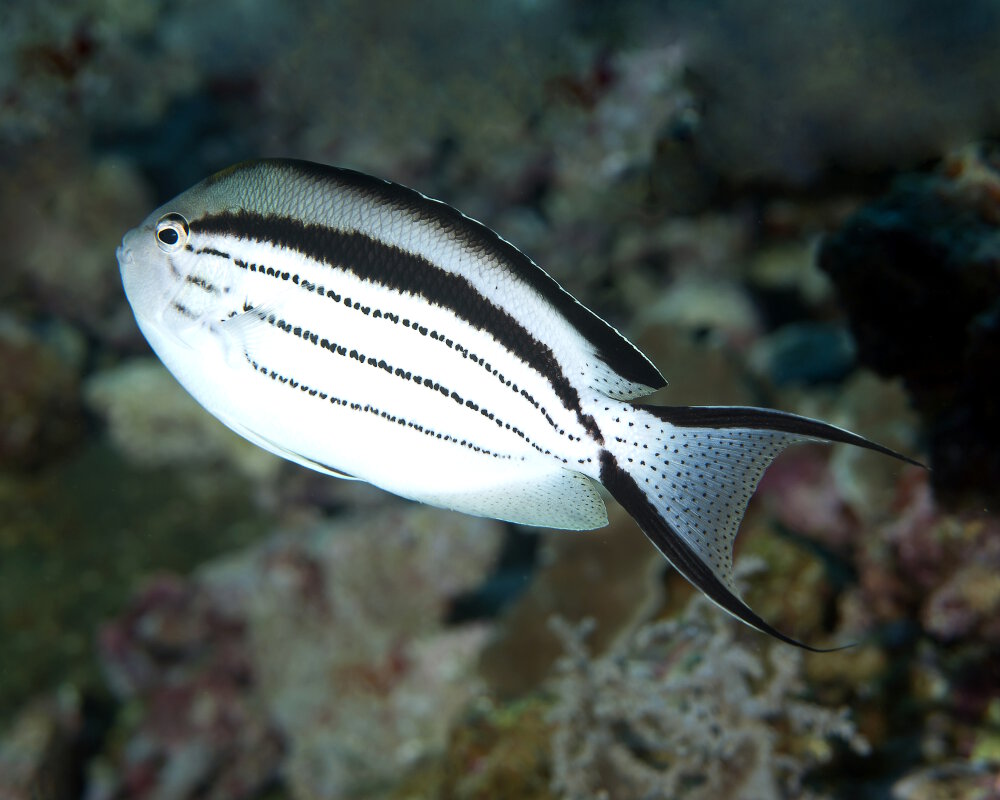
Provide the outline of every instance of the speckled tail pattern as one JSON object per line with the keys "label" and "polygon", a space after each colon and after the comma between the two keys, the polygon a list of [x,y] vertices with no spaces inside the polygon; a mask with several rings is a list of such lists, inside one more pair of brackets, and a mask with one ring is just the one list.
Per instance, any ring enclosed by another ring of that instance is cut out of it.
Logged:
{"label": "speckled tail pattern", "polygon": [[615,498],[632,514],[644,532],[681,573],[720,606],[747,623],[786,642],[802,645],[771,627],[741,600],[733,578],[732,548],[747,505],[767,466],[787,445],[806,440],[846,442],[909,460],[864,438],[831,425],[795,415],[763,409],[736,407],[636,407],[635,416],[624,423],[623,430],[602,453],[601,481]]}

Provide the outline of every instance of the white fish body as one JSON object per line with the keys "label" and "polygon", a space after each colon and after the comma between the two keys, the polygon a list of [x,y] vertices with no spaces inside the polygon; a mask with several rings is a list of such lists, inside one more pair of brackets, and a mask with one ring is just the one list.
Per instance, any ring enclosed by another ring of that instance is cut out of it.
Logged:
{"label": "white fish body", "polygon": [[732,579],[732,546],[747,503],[769,461],[787,444],[804,440],[842,441],[902,457],[855,434],[812,420],[762,409],[639,406],[631,402],[665,384],[657,369],[617,331],[573,299],[528,258],[488,229],[451,208],[403,187],[347,170],[283,159],[242,163],[207,179],[160,208],[125,236],[118,255],[125,290],[141,330],[163,363],[201,404],[230,428],[271,452],[328,474],[361,479],[404,497],[459,511],[533,525],[580,530],[606,525],[606,509],[595,482],[603,483],[671,562],[719,605],[754,627],[790,642],[742,603]]}

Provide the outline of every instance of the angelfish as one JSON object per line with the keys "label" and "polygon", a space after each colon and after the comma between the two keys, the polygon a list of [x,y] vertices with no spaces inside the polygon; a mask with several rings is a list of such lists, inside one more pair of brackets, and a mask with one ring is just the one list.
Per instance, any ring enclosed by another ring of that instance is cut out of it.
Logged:
{"label": "angelfish", "polygon": [[763,408],[651,406],[634,402],[666,384],[658,369],[623,335],[572,297],[556,281],[506,240],[448,205],[397,184],[349,170],[292,160],[255,160],[224,169],[171,200],[126,234],[117,254],[125,292],[144,337],[164,364],[207,411],[259,447],[322,473],[365,481],[400,496],[447,509],[535,526],[584,531],[608,524],[599,483],[629,512],[649,539],[678,570],[718,605],[753,627],[796,645],[745,605],[733,580],[732,549],[747,504],[765,468],[785,446],[808,439],[848,443],[911,461],[881,445],[827,423]]}

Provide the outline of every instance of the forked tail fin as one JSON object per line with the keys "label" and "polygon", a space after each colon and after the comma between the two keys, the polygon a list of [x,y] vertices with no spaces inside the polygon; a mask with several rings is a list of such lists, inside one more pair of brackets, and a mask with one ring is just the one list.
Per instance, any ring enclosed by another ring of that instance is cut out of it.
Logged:
{"label": "forked tail fin", "polygon": [[733,579],[732,548],[748,502],[767,466],[787,445],[804,441],[843,442],[870,449],[916,465],[916,461],[836,426],[788,413],[748,407],[671,407],[633,406],[634,414],[620,417],[621,430],[611,438],[605,429],[606,448],[601,454],[601,482],[633,517],[650,540],[681,573],[715,603],[749,625],[790,644],[816,650],[774,629],[743,602]]}

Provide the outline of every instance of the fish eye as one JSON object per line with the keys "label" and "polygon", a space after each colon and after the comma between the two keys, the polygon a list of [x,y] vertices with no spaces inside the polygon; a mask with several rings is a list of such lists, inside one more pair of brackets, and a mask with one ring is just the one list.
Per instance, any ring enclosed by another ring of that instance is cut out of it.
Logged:
{"label": "fish eye", "polygon": [[189,234],[188,222],[182,215],[172,212],[160,218],[155,227],[155,236],[160,249],[168,253],[176,252],[186,244]]}

